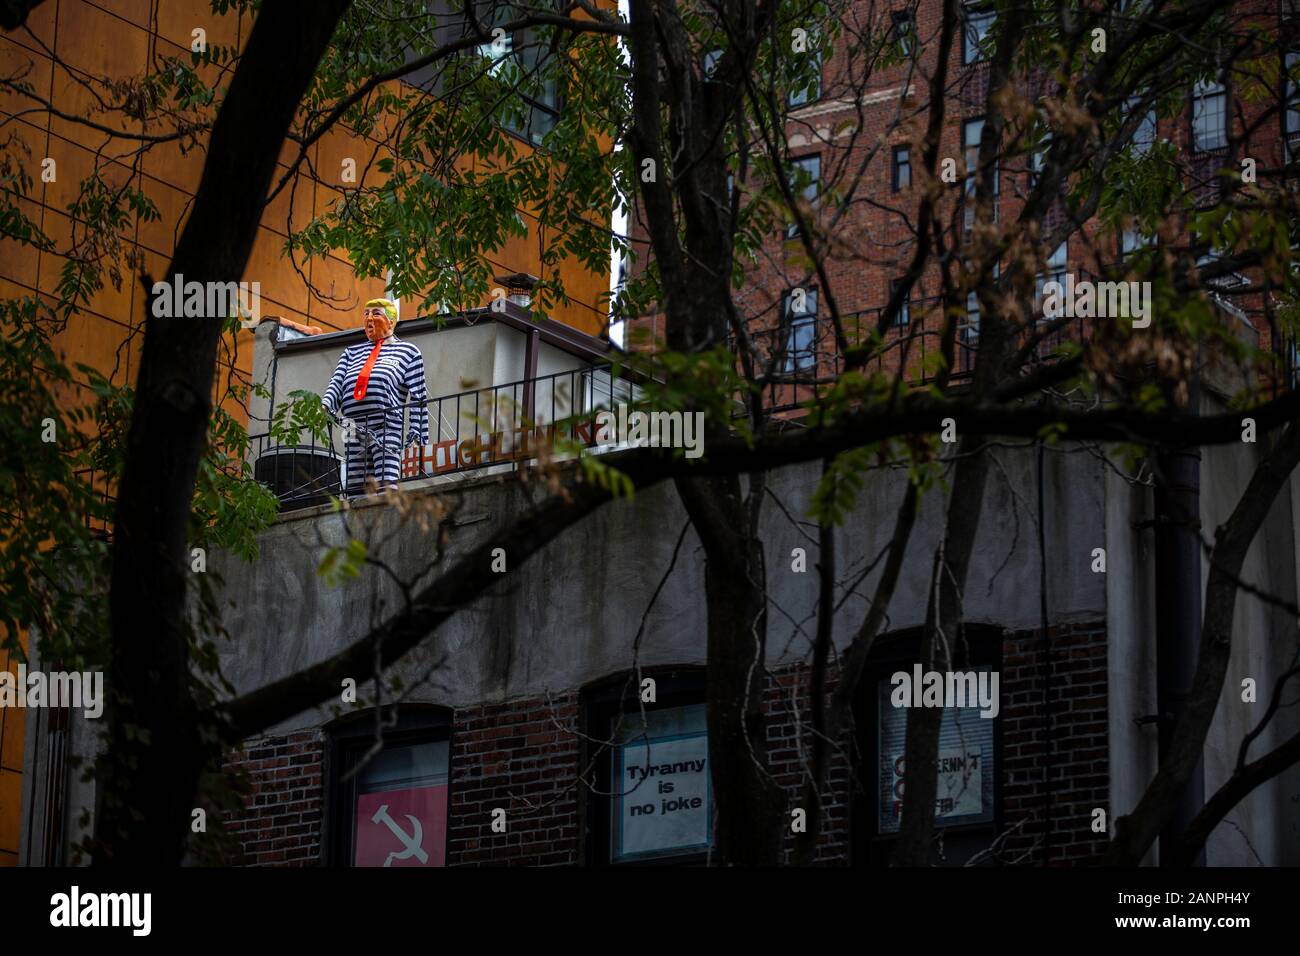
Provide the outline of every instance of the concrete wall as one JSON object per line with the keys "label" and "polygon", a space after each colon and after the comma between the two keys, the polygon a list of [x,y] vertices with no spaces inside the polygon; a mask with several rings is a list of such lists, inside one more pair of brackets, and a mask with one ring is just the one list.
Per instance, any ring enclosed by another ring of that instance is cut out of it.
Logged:
{"label": "concrete wall", "polygon": [[[499,589],[454,617],[429,640],[425,662],[445,653],[447,660],[415,697],[452,707],[567,690],[632,665],[634,636],[687,520],[674,491],[666,484],[605,506],[503,580]],[[342,516],[305,514],[276,525],[263,536],[260,559],[251,565],[217,555],[209,565],[224,577],[229,609],[224,623],[237,642],[224,650],[223,666],[237,690],[252,689],[322,659],[357,639],[395,608],[396,594],[378,575],[369,573],[342,588],[327,588],[315,572],[327,546],[346,540]],[[1040,625],[1035,455],[1024,450],[999,450],[967,594],[968,620],[1034,630]],[[1088,455],[1052,450],[1045,455],[1044,482],[1049,539],[1072,545],[1047,549],[1049,624],[1105,619],[1105,579],[1088,571],[1090,538],[1105,531],[1100,465]],[[795,521],[776,506],[766,507],[764,527],[771,601],[769,657],[773,663],[806,656],[817,590],[814,571],[792,571],[792,549],[806,548],[808,569],[815,568],[816,551],[805,516],[819,466],[803,465],[780,470],[771,476],[771,488]],[[639,660],[647,665],[704,662],[703,564],[694,532],[688,532],[672,574],[646,620]],[[854,580],[887,541],[903,487],[901,474],[874,474],[839,537],[840,577]],[[942,491],[937,488],[925,497],[891,612],[891,627],[901,629],[922,623],[931,562],[943,525]],[[385,542],[382,552],[394,567],[412,572],[429,560],[434,543],[411,522],[404,524],[392,508],[362,507],[346,516],[357,536]],[[465,552],[525,504],[520,486],[490,481],[463,486],[462,526],[452,533],[452,555]],[[841,648],[859,624],[876,577],[873,572],[849,596],[836,619],[834,638]],[[325,713],[304,713],[267,732],[281,732],[319,724]],[[421,664],[415,661],[406,676],[418,677]]]}
{"label": "concrete wall", "polygon": [[[1235,767],[1242,738],[1262,720],[1277,678],[1297,661],[1297,621],[1287,610],[1240,589],[1234,610],[1232,654],[1216,716],[1205,746],[1205,784],[1207,797],[1227,781]],[[1300,768],[1293,768],[1243,799],[1217,829],[1207,844],[1207,862],[1213,865],[1300,865]],[[1240,574],[1245,585],[1292,604],[1296,602],[1295,514],[1293,507],[1296,479],[1293,475],[1290,488],[1280,495],[1254,542]],[[1257,444],[1242,444],[1207,449],[1202,459],[1201,490],[1203,537],[1211,542],[1216,528],[1229,517],[1265,451]],[[1250,748],[1248,760],[1256,760],[1300,731],[1300,716],[1294,707],[1282,707]],[[1243,680],[1255,681],[1255,702],[1243,701]],[[1293,680],[1283,700],[1295,700],[1297,689]],[[1203,564],[1203,578],[1209,578],[1208,555]]]}

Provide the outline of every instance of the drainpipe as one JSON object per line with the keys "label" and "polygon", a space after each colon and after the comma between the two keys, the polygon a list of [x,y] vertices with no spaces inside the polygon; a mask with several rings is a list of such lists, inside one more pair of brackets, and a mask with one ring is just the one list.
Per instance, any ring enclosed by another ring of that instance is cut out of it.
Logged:
{"label": "drainpipe", "polygon": [[[1160,451],[1156,457],[1158,476],[1155,492],[1155,597],[1156,611],[1158,739],[1161,763],[1168,756],[1175,723],[1184,710],[1195,672],[1201,636],[1202,614],[1202,591],[1200,517],[1200,448],[1193,447]],[[1175,810],[1160,838],[1160,847],[1172,846],[1204,805],[1204,777],[1203,758],[1199,759],[1185,790],[1177,796]],[[1190,407],[1199,408],[1199,382],[1192,380]],[[1203,848],[1193,861],[1193,865],[1205,865]]]}

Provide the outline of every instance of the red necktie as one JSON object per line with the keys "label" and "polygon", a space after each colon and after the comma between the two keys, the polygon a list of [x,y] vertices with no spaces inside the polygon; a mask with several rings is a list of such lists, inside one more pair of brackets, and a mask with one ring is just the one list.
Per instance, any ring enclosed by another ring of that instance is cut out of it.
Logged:
{"label": "red necktie", "polygon": [[384,340],[380,339],[374,346],[359,374],[354,391],[354,400],[359,401],[365,397],[370,376],[378,358]]}

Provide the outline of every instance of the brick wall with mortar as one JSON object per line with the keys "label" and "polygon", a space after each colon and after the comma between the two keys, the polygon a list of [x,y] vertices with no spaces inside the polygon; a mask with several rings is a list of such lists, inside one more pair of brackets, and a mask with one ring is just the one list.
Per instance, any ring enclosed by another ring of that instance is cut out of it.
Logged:
{"label": "brick wall with mortar", "polygon": [[228,755],[226,770],[245,770],[250,785],[243,810],[226,816],[223,827],[242,847],[244,864],[264,866],[311,866],[320,861],[325,733],[319,729],[247,741],[241,753]]}
{"label": "brick wall with mortar", "polygon": [[[892,282],[903,274],[912,256],[919,187],[920,139],[899,126],[899,92],[909,76],[906,64],[878,67],[864,79],[860,60],[853,77],[847,76],[846,46],[855,41],[854,30],[847,30],[824,68],[821,98],[791,111],[785,129],[791,159],[819,155],[823,188],[833,183],[843,191],[866,164],[854,201],[840,219],[823,263],[850,341],[876,328],[875,311],[887,305]],[[784,293],[798,284],[814,288],[801,242],[787,239],[779,221],[741,287],[732,293],[738,310],[748,321],[760,358],[783,350],[787,336],[780,321]],[[948,67],[950,85],[939,155],[963,162],[963,122],[985,114],[990,64],[962,62],[962,38],[957,37]],[[937,269],[929,265],[911,294],[910,323],[886,331],[886,350],[872,361],[869,371],[896,372],[902,347],[888,344],[914,335],[906,360],[909,376],[918,376],[924,363],[919,350],[934,353],[943,317],[920,300],[933,300],[941,291]],[[1219,196],[1218,170],[1230,160],[1227,149],[1198,154],[1191,147],[1191,91],[1179,114],[1159,120],[1158,136],[1177,146],[1177,161],[1189,189],[1204,203]],[[1234,155],[1254,157],[1261,168],[1285,163],[1281,119],[1259,120],[1263,112],[1277,105],[1232,93],[1228,102],[1233,132],[1246,138]],[[1068,271],[1098,275],[1121,255],[1115,237],[1092,219],[1069,238]],[[926,78],[936,64],[942,3],[922,0],[915,8],[921,62],[904,113],[919,108],[925,120]],[[1028,157],[1022,154],[999,159],[998,219],[1003,224],[1015,222],[1029,188]],[[807,376],[833,374],[838,351],[824,298],[818,304],[813,351],[817,360]],[[657,312],[628,321],[625,342],[632,350],[655,351],[665,333],[664,315]],[[1015,81],[1016,89],[1030,103],[1057,92],[1046,70],[1036,69]],[[892,185],[892,148],[910,141],[913,187],[896,193]],[[640,256],[631,273],[644,271],[651,256],[643,210],[638,202],[631,211],[629,227]],[[1278,23],[1276,11],[1259,2],[1244,2],[1236,9],[1257,12],[1268,28],[1288,37],[1300,33],[1300,23]],[[814,397],[809,385],[781,384],[774,386],[768,404],[780,408]],[[1246,310],[1267,348],[1269,332],[1261,295],[1235,297],[1234,304]],[[889,21],[890,9],[862,2],[854,12],[860,26],[871,21],[876,31]],[[1065,206],[1059,198],[1047,209],[1040,227],[1044,235],[1067,221]],[[949,224],[961,215],[956,203],[963,182],[959,175],[944,202],[942,217]],[[959,348],[954,360],[957,373],[967,371],[974,355]],[[1071,339],[1089,339],[1092,329],[1083,325],[1068,332]],[[828,200],[815,213],[826,219],[834,210]],[[1275,90],[1281,90],[1281,79],[1269,78]]]}
{"label": "brick wall with mortar", "polygon": [[[1106,632],[1103,624],[1051,627],[1046,648],[1039,632],[1011,634],[1004,639],[1001,677],[1003,762],[1003,830],[1018,829],[1006,840],[1004,859],[1028,854],[1024,862],[1036,865],[1078,865],[1102,853],[1108,836],[1091,831],[1094,809],[1105,809],[1110,824],[1107,718],[1108,713]],[[1042,821],[1045,816],[1052,822],[1045,835]]]}
{"label": "brick wall with mortar", "polygon": [[[1044,709],[1043,641],[1037,632],[1007,634],[1003,642],[1001,681],[1003,832],[1009,832],[999,857],[1028,863],[1077,864],[1099,853],[1106,838],[1091,831],[1093,808],[1108,808],[1106,637],[1103,625],[1053,627],[1049,636],[1048,698]],[[529,699],[456,710],[452,723],[447,865],[579,865],[584,859],[578,776],[582,755],[578,694],[572,692],[549,700]],[[226,767],[246,769],[251,785],[243,810],[228,817],[224,826],[240,845],[247,865],[311,866],[321,863],[325,732],[319,729],[250,741],[242,752],[231,755]],[[808,715],[808,668],[798,663],[769,676],[764,697],[771,772],[787,794],[787,810],[803,806],[804,766],[812,739]],[[850,748],[832,748],[828,760],[828,783],[816,862],[830,864],[849,863],[851,782]],[[1043,740],[1050,720],[1050,799],[1045,799]],[[506,833],[491,832],[491,811],[500,806],[508,812]],[[1041,819],[1046,808],[1052,823],[1044,859]],[[786,853],[792,851],[794,836],[787,832]],[[827,693],[836,686],[831,673]]]}

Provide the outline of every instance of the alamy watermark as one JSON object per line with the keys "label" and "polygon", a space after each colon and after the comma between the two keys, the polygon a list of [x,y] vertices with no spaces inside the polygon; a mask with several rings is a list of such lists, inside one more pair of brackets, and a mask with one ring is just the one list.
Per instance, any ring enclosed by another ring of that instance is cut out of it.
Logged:
{"label": "alamy watermark", "polygon": [[68,893],[57,893],[51,896],[50,925],[57,928],[102,927],[119,927],[130,928],[134,936],[149,936],[151,931],[151,911],[152,895],[148,892],[111,893],[105,892],[83,892],[74,884]]}
{"label": "alamy watermark", "polygon": [[211,282],[185,281],[181,272],[172,277],[172,282],[158,281],[152,285],[152,315],[158,318],[188,317],[193,318],[214,318],[238,315],[243,328],[254,328],[260,321],[260,282]]}
{"label": "alamy watermark", "polygon": [[921,664],[916,663],[911,673],[904,671],[895,672],[890,680],[894,688],[890,696],[893,707],[934,707],[953,708],[980,707],[980,718],[994,719],[1000,710],[999,697],[999,674],[994,671],[923,671]]}
{"label": "alamy watermark", "polygon": [[613,444],[636,446],[683,448],[685,457],[689,459],[699,458],[703,453],[704,431],[704,412],[629,411],[625,402],[619,402],[616,416],[613,410],[602,410],[596,414],[597,431],[595,440],[598,445]]}
{"label": "alamy watermark", "polygon": [[1095,282],[1087,279],[1076,281],[1072,273],[1066,273],[1063,283],[1054,279],[1045,283],[1042,288],[1042,307],[1044,316],[1050,319],[1062,317],[1099,318],[1130,318],[1133,328],[1147,328],[1151,323],[1152,292],[1150,282],[1142,281]]}
{"label": "alamy watermark", "polygon": [[68,707],[83,709],[86,719],[97,719],[102,715],[104,707],[103,672],[55,672],[27,671],[26,665],[18,664],[16,676],[8,671],[0,671],[0,707]]}

